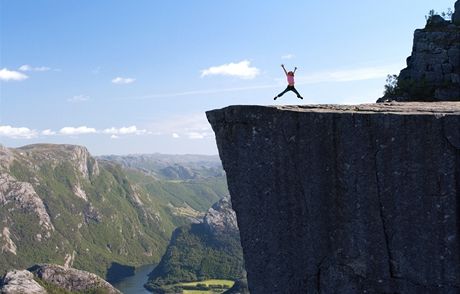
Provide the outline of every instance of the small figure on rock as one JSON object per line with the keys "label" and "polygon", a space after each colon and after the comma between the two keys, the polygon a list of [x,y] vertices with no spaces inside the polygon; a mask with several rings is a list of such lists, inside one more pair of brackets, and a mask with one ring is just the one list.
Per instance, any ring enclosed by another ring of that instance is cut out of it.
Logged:
{"label": "small figure on rock", "polygon": [[287,92],[289,91],[293,91],[297,96],[297,98],[302,99],[304,99],[303,98],[295,88],[294,85],[295,84],[294,80],[294,76],[295,72],[297,69],[297,67],[294,68],[294,71],[286,71],[286,70],[283,63],[281,66],[283,69],[286,75],[288,84],[287,88],[282,92],[273,98],[275,100],[283,95]]}

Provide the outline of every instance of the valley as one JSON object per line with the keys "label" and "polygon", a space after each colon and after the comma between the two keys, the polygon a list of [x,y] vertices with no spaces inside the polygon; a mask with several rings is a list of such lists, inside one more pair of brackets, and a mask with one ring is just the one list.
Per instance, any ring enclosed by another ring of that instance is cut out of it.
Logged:
{"label": "valley", "polygon": [[0,272],[3,276],[8,270],[28,268],[36,264],[50,263],[63,265],[95,273],[113,283],[133,273],[134,267],[160,262],[173,232],[177,227],[201,223],[207,210],[217,201],[228,195],[225,176],[217,156],[134,155],[130,156],[110,156],[92,157],[85,147],[70,145],[37,144],[16,148],[0,147],[0,243],[1,251]]}

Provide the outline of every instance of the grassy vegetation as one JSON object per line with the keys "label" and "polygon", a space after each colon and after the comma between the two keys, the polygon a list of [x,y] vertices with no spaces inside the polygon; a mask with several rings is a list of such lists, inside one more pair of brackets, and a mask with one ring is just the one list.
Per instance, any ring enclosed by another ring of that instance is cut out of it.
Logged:
{"label": "grassy vegetation", "polygon": [[174,293],[195,294],[203,294],[222,293],[229,289],[233,286],[235,282],[231,280],[213,279],[208,280],[198,281],[191,282],[171,284],[164,286],[162,290],[164,294],[165,293]]}
{"label": "grassy vegetation", "polygon": [[207,286],[223,285],[224,286],[228,288],[231,288],[234,284],[235,282],[231,280],[215,279],[209,279],[211,280],[198,281],[194,282],[180,283],[176,285],[181,286],[197,286],[197,284],[203,284]]}
{"label": "grassy vegetation", "polygon": [[39,284],[46,290],[48,294],[108,294],[109,292],[108,290],[103,288],[99,288],[89,289],[85,291],[69,291],[65,289],[61,288],[56,285],[52,283],[50,283],[38,278],[35,278],[35,281]]}

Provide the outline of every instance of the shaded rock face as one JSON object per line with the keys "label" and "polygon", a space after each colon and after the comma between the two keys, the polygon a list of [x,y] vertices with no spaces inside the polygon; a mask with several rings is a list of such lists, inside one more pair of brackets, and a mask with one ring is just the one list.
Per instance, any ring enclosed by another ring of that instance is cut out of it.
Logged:
{"label": "shaded rock face", "polygon": [[455,3],[455,12],[452,17],[452,22],[444,20],[441,16],[436,15],[431,18],[424,29],[415,29],[412,53],[407,59],[407,67],[400,72],[398,80],[398,90],[394,97],[388,97],[394,94],[388,95],[378,100],[378,102],[382,102],[388,99],[398,101],[460,101],[460,0]]}
{"label": "shaded rock face", "polygon": [[460,0],[457,0],[455,4],[455,10],[452,16],[452,22],[457,25],[460,25]]}
{"label": "shaded rock face", "polygon": [[3,278],[3,280],[0,284],[0,293],[5,294],[20,294],[24,293],[37,294],[46,294],[47,292],[43,287],[34,280],[34,275],[30,272],[26,270],[16,270],[8,272]]}
{"label": "shaded rock face", "polygon": [[460,243],[459,238],[460,184],[460,103],[388,103],[354,106],[317,106],[287,107],[233,106],[206,113],[215,133],[218,149],[226,173],[233,206],[237,216],[250,292],[254,294],[261,293],[458,293],[460,286]]}

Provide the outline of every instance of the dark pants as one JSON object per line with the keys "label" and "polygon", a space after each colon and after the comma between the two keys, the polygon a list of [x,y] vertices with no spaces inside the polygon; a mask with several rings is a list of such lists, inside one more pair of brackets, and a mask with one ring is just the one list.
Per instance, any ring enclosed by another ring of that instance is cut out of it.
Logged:
{"label": "dark pants", "polygon": [[297,97],[301,97],[301,96],[297,90],[296,90],[294,86],[288,85],[286,89],[284,91],[277,95],[277,97],[281,97],[283,95],[287,92],[289,91],[293,91],[297,96]]}

